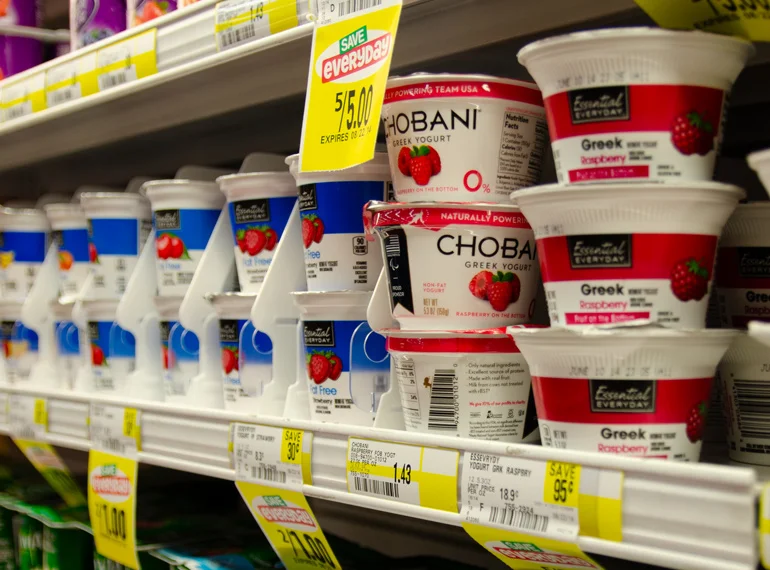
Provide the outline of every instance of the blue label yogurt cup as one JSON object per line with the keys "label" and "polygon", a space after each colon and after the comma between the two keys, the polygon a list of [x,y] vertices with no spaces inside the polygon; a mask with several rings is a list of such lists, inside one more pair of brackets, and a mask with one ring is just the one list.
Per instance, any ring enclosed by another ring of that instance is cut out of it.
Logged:
{"label": "blue label yogurt cup", "polygon": [[77,294],[84,283],[89,271],[89,254],[88,225],[83,211],[79,204],[51,204],[44,207],[51,226],[52,242],[57,245],[60,277],[60,291],[64,296]]}
{"label": "blue label yogurt cup", "polygon": [[36,332],[26,327],[20,320],[22,303],[3,301],[0,305],[0,333],[3,345],[7,380],[11,383],[21,382],[28,379],[32,368],[38,359],[39,343],[38,336]]}
{"label": "blue label yogurt cup", "polygon": [[161,359],[163,371],[163,381],[165,401],[178,403],[183,401],[187,396],[188,390],[192,380],[199,372],[199,359],[200,349],[198,337],[191,331],[183,327],[178,320],[179,310],[183,297],[156,297],[155,302],[160,318]]}
{"label": "blue label yogurt cup", "polygon": [[53,302],[51,307],[54,318],[54,334],[56,349],[56,367],[59,372],[63,387],[70,390],[74,388],[76,378],[81,366],[82,361],[80,347],[80,329],[71,321],[73,303],[62,303],[57,300]]}
{"label": "blue label yogurt cup", "polygon": [[23,301],[32,288],[47,251],[50,230],[47,218],[41,210],[2,208],[0,212],[0,268],[2,272],[1,291],[4,299]]}
{"label": "blue label yogurt cup", "polygon": [[90,346],[92,378],[96,391],[121,393],[125,389],[128,376],[135,368],[136,349],[134,336],[119,326],[115,319],[117,307],[117,302],[111,301],[85,301],[84,306],[87,317],[87,335]]}

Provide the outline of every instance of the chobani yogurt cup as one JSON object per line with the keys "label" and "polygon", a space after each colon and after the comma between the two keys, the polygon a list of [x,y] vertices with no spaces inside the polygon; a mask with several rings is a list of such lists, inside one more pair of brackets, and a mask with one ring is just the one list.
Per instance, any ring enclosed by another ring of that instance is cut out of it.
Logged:
{"label": "chobani yogurt cup", "polygon": [[11,383],[22,382],[28,380],[33,365],[37,362],[39,354],[39,340],[36,332],[26,327],[20,320],[22,303],[17,301],[0,300],[0,332],[2,336],[3,350],[7,380]]}
{"label": "chobani yogurt cup", "polygon": [[576,450],[685,461],[698,461],[712,383],[717,364],[737,334],[734,330],[689,330],[647,326],[620,326],[607,329],[508,329],[529,365],[543,445]]}
{"label": "chobani yogurt cup", "polygon": [[241,291],[251,293],[259,292],[279,241],[297,200],[297,191],[296,182],[289,172],[260,172],[226,175],[216,180],[227,199],[233,237],[237,272]]}
{"label": "chobani yogurt cup", "polygon": [[61,283],[60,291],[63,296],[74,295],[79,292],[84,283],[89,271],[89,255],[88,226],[84,211],[79,204],[48,204],[44,209],[50,223],[52,240],[58,247],[59,266]]}
{"label": "chobani yogurt cup", "polygon": [[395,376],[398,383],[406,431],[426,432],[494,441],[519,442],[537,427],[534,405],[530,405],[531,381],[527,364],[513,340],[502,328],[495,329],[460,331],[387,331],[387,347],[392,359]]}
{"label": "chobani yogurt cup", "polygon": [[90,294],[95,299],[119,299],[125,291],[127,283],[137,263],[138,256],[148,237],[152,227],[150,203],[145,197],[135,193],[115,192],[87,192],[80,195],[81,204],[85,212],[89,231],[89,258],[93,279]]}
{"label": "chobani yogurt cup", "polygon": [[1,288],[3,299],[23,301],[31,289],[36,279],[38,272],[47,252],[50,227],[44,211],[36,209],[21,209],[1,208],[0,213],[0,270],[2,274]]}
{"label": "chobani yogurt cup", "polygon": [[529,223],[517,207],[500,204],[426,203],[371,203],[365,212],[366,223],[380,235],[387,273],[393,315],[403,330],[463,330],[495,327],[528,322],[534,313],[539,273],[534,235]]}
{"label": "chobani yogurt cup", "polygon": [[199,357],[200,349],[198,336],[191,331],[184,328],[179,322],[179,310],[183,297],[160,297],[155,297],[154,302],[160,318],[161,359],[163,371],[163,380],[165,401],[173,403],[179,403],[185,400],[191,381],[199,373]]}
{"label": "chobani yogurt cup", "polygon": [[91,358],[91,368],[94,391],[100,392],[123,393],[126,387],[126,381],[129,374],[134,371],[136,353],[134,336],[119,326],[115,319],[118,301],[108,300],[89,300],[82,303],[87,320],[87,337]]}
{"label": "chobani yogurt cup", "polygon": [[241,293],[224,293],[207,296],[208,300],[212,303],[219,317],[222,368],[225,408],[230,410],[253,411],[257,399],[262,395],[264,388],[272,379],[272,341],[268,335],[255,329],[249,316],[257,295]]}
{"label": "chobani yogurt cup", "polygon": [[543,93],[558,181],[564,183],[628,180],[650,180],[661,182],[684,180],[711,180],[722,137],[729,90],[755,48],[748,41],[728,36],[698,32],[671,31],[654,28],[619,28],[575,33],[544,39],[525,46],[518,54],[518,60],[532,75]]}
{"label": "chobani yogurt cup", "polygon": [[157,180],[145,183],[141,188],[151,203],[153,214],[152,219],[155,232],[157,283],[159,296],[184,296],[190,283],[223,207],[225,200],[217,184],[210,182],[171,179],[173,180]]}
{"label": "chobani yogurt cup", "polygon": [[726,327],[734,327],[745,328],[750,320],[770,321],[770,202],[757,202],[746,204],[739,204],[726,224],[719,243],[716,273],[717,296],[721,324]]}
{"label": "chobani yogurt cup", "polygon": [[544,151],[547,143],[547,129],[541,92],[534,83],[518,81],[482,75],[417,74],[405,77],[391,77],[387,83],[382,115],[396,200],[406,202],[426,201],[461,202],[483,201],[506,203],[510,192],[539,182]]}
{"label": "chobani yogurt cup", "polygon": [[382,268],[382,258],[377,247],[366,239],[361,214],[362,207],[371,200],[383,200],[387,194],[390,176],[386,153],[376,153],[374,159],[361,165],[340,171],[303,173],[298,173],[298,155],[293,155],[285,159],[298,186],[298,194],[307,281],[309,291],[373,290]]}
{"label": "chobani yogurt cup", "polygon": [[369,426],[373,425],[380,396],[388,390],[390,378],[390,358],[386,348],[385,338],[370,328],[366,320],[366,311],[372,293],[356,291],[323,292],[293,292],[295,302],[300,309],[307,368],[307,376],[310,395],[311,419],[336,423]]}
{"label": "chobani yogurt cup", "polygon": [[72,320],[73,302],[61,302],[57,300],[51,303],[51,307],[54,318],[54,332],[56,351],[56,359],[57,369],[60,375],[62,386],[70,390],[74,389],[76,379],[81,367],[82,360],[80,349],[80,331]]}
{"label": "chobani yogurt cup", "polygon": [[704,328],[718,237],[728,217],[745,193],[738,187],[711,182],[681,182],[674,184],[612,184],[571,186],[551,185],[518,191],[513,198],[534,228],[550,319],[552,326],[575,326],[607,324],[637,320],[648,320],[682,328]]}

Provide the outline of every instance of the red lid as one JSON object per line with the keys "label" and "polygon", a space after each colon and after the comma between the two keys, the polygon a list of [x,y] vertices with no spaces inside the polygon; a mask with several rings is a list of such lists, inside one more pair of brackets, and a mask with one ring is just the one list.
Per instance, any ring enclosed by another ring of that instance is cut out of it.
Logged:
{"label": "red lid", "polygon": [[[387,347],[388,351],[405,352],[434,353],[444,352],[451,353],[518,353],[519,351],[512,337],[507,334],[504,327],[499,328],[457,331],[423,331],[387,330],[381,332],[387,336]],[[528,327],[533,325],[524,325]]]}

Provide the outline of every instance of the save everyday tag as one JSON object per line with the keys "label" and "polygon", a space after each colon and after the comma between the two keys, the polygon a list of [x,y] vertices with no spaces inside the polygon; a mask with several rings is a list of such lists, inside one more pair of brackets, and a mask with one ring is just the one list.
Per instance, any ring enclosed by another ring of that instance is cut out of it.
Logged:
{"label": "save everyday tag", "polygon": [[660,27],[675,29],[695,29],[709,32],[740,36],[756,41],[770,41],[770,3],[766,0],[634,0]]}
{"label": "save everyday tag", "polygon": [[127,457],[136,458],[141,447],[140,438],[140,414],[136,409],[98,404],[91,404],[90,413],[90,434],[93,449],[113,453]]}
{"label": "save everyday tag", "polygon": [[278,483],[300,491],[304,483],[311,484],[310,461],[313,435],[302,430],[241,423],[234,423],[231,427],[231,433],[233,464],[236,474],[236,480],[255,483]]}

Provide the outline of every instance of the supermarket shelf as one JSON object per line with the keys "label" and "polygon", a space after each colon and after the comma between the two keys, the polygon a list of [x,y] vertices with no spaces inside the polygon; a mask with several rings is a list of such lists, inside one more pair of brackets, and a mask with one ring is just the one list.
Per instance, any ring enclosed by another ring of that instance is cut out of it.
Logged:
{"label": "supermarket shelf", "polygon": [[0,393],[4,398],[9,392],[48,398],[48,441],[53,444],[76,449],[89,449],[87,422],[89,403],[109,403],[141,409],[142,449],[139,455],[140,462],[229,480],[235,479],[227,449],[229,424],[236,421],[302,429],[314,433],[312,457],[313,484],[303,487],[307,496],[454,526],[460,525],[460,515],[349,493],[346,484],[346,453],[348,436],[354,436],[403,443],[513,456],[539,461],[556,460],[582,464],[583,468],[620,470],[624,472],[623,505],[623,543],[580,536],[579,544],[586,552],[683,570],[753,570],[757,562],[755,503],[758,489],[756,472],[750,468],[648,461],[524,445],[470,440],[371,428],[347,426],[234,413],[221,410],[187,409],[164,404],[17,387],[2,387]]}

